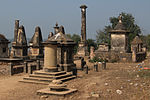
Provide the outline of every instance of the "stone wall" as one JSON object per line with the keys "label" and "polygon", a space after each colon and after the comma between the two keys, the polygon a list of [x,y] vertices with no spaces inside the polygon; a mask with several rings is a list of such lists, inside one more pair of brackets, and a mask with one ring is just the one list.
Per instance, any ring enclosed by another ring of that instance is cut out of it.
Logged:
{"label": "stone wall", "polygon": [[111,51],[122,52],[126,52],[126,38],[125,34],[111,34]]}
{"label": "stone wall", "polygon": [[95,52],[96,57],[103,58],[101,59],[106,59],[110,62],[116,61],[119,62],[132,62],[132,53],[125,53],[111,52]]}

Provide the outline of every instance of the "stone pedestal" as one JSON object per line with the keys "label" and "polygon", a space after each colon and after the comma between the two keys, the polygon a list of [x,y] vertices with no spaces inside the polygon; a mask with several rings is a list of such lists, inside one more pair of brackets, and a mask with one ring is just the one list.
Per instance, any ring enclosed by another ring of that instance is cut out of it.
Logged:
{"label": "stone pedestal", "polygon": [[49,45],[47,45],[44,47],[45,49],[44,64],[44,71],[49,72],[58,71],[57,64],[57,45],[48,44]]}
{"label": "stone pedestal", "polygon": [[89,56],[88,47],[86,43],[82,42],[80,44],[79,42],[78,53],[77,54],[82,57],[87,56]]}
{"label": "stone pedestal", "polygon": [[67,85],[62,83],[62,81],[58,80],[53,80],[52,83],[49,84],[49,88],[42,89],[37,91],[37,94],[44,95],[52,95],[63,96],[73,93],[77,91],[77,89],[73,89],[67,88]]}

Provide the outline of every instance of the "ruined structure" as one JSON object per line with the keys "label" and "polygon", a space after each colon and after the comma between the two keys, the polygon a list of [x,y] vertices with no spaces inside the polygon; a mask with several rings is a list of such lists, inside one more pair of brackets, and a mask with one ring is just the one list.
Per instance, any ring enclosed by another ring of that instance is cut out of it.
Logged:
{"label": "ruined structure", "polygon": [[109,50],[109,45],[105,44],[99,44],[99,49],[94,52],[95,56],[96,56],[102,59],[106,59],[111,62],[117,61],[122,62],[135,62],[144,60],[146,56],[146,48],[143,48],[142,46],[142,42],[140,38],[136,36],[134,40],[131,43],[131,50],[130,52],[128,37],[129,39],[129,32],[124,26],[122,22],[122,16],[121,14],[118,18],[119,22],[118,23],[115,27],[115,28],[110,31],[110,35],[111,43],[110,48]]}
{"label": "ruined structure", "polygon": [[126,29],[123,24],[122,21],[122,16],[121,14],[118,18],[119,22],[118,23],[113,30],[110,31],[111,37],[111,51],[116,52],[125,52],[123,53],[128,52],[129,52],[129,48],[128,44],[129,46],[128,37],[129,31],[127,30]]}
{"label": "ruined structure", "polygon": [[41,30],[39,26],[38,25],[35,29],[35,32],[29,43],[30,50],[30,54],[29,54],[31,58],[35,58],[34,59],[38,58],[42,58],[44,56],[43,53],[43,46],[42,42],[43,42]]}
{"label": "ruined structure", "polygon": [[8,44],[10,43],[8,39],[6,39],[4,35],[0,34],[0,55],[1,53],[0,58],[4,58],[9,57],[8,50],[9,52]]}
{"label": "ruined structure", "polygon": [[77,54],[80,56],[85,57],[83,56],[88,56],[89,55],[88,50],[87,44],[86,41],[86,10],[87,6],[86,5],[82,5],[80,6],[81,10],[81,42],[79,44],[78,50]]}
{"label": "ruined structure", "polygon": [[22,24],[19,28],[19,20],[16,20],[15,23],[14,37],[14,41],[12,43],[12,47],[11,54],[13,57],[26,58],[27,56],[27,51],[28,49],[26,37],[24,26]]}
{"label": "ruined structure", "polygon": [[68,38],[65,34],[65,30],[63,26],[58,26],[58,23],[56,23],[56,27],[54,27],[54,32],[57,33],[53,36],[51,32],[51,38],[49,39],[55,39],[57,42],[58,43],[57,48],[57,63],[58,67],[60,67],[62,71],[64,70],[68,72],[68,71],[72,71],[73,67],[75,67],[75,64],[73,62],[73,55],[74,47],[76,44],[72,39]]}
{"label": "ruined structure", "polygon": [[[72,40],[65,36],[65,34],[63,34],[61,28],[59,32],[60,33],[58,33],[51,37],[43,43],[44,47],[44,65],[43,70],[36,71],[32,74],[28,76],[30,77],[25,77],[21,82],[33,83],[48,84],[53,80],[55,79],[63,81],[66,81],[74,78],[77,76],[73,76],[71,70],[72,72],[73,67],[75,67],[75,64],[73,62],[72,51],[73,53],[73,47],[75,44]],[[58,58],[57,56],[59,56],[59,60]],[[61,67],[63,67],[64,68],[59,68]],[[57,53],[60,52],[59,54]],[[60,50],[57,50],[58,49]],[[59,67],[58,66],[59,64]]]}
{"label": "ruined structure", "polygon": [[146,56],[146,49],[147,48],[143,47],[143,43],[141,39],[140,40],[139,36],[136,36],[131,43],[132,59],[132,61],[135,62],[144,60]]}

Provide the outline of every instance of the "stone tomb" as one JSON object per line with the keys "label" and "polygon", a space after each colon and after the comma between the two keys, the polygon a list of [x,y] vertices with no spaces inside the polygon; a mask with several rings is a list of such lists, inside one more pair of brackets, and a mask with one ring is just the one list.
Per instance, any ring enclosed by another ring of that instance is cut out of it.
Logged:
{"label": "stone tomb", "polygon": [[[57,62],[57,47],[59,44],[59,43],[56,38],[58,38],[55,36],[59,34],[57,34],[53,36],[43,43],[45,51],[44,61],[44,65],[43,70],[36,71],[32,74],[29,75],[29,77],[22,78],[24,79],[20,81],[22,82],[31,83],[44,84],[48,85],[51,81],[55,79],[63,81],[63,82],[74,78],[77,76],[73,76],[71,72],[62,71],[58,71]],[[61,32],[60,34],[62,34]]]}
{"label": "stone tomb", "polygon": [[43,58],[44,54],[43,56],[43,46],[42,42],[43,42],[41,30],[39,26],[38,25],[35,29],[35,32],[29,43],[30,50],[29,55],[31,59]]}
{"label": "stone tomb", "polygon": [[22,24],[19,28],[19,20],[16,20],[15,23],[14,37],[14,41],[12,43],[11,56],[14,58],[19,57],[20,58],[27,59],[27,55],[28,49],[26,36],[24,27]]}

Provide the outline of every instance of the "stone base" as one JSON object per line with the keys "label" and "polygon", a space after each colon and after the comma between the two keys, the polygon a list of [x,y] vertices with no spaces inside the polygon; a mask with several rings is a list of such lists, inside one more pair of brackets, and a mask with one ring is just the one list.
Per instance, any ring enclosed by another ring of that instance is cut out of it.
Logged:
{"label": "stone base", "polygon": [[79,43],[79,45],[77,55],[82,57],[87,56],[89,56],[88,47],[86,44],[87,43]]}
{"label": "stone base", "polygon": [[77,89],[71,89],[67,88],[66,91],[51,91],[50,88],[47,88],[39,90],[37,92],[38,95],[52,95],[63,96],[73,93],[77,91]]}
{"label": "stone base", "polygon": [[49,68],[44,68],[43,70],[46,72],[57,72],[58,70],[58,68],[56,67],[53,67]]}
{"label": "stone base", "polygon": [[58,65],[62,68],[61,71],[71,72],[76,65],[73,63],[69,64],[60,64]]}

